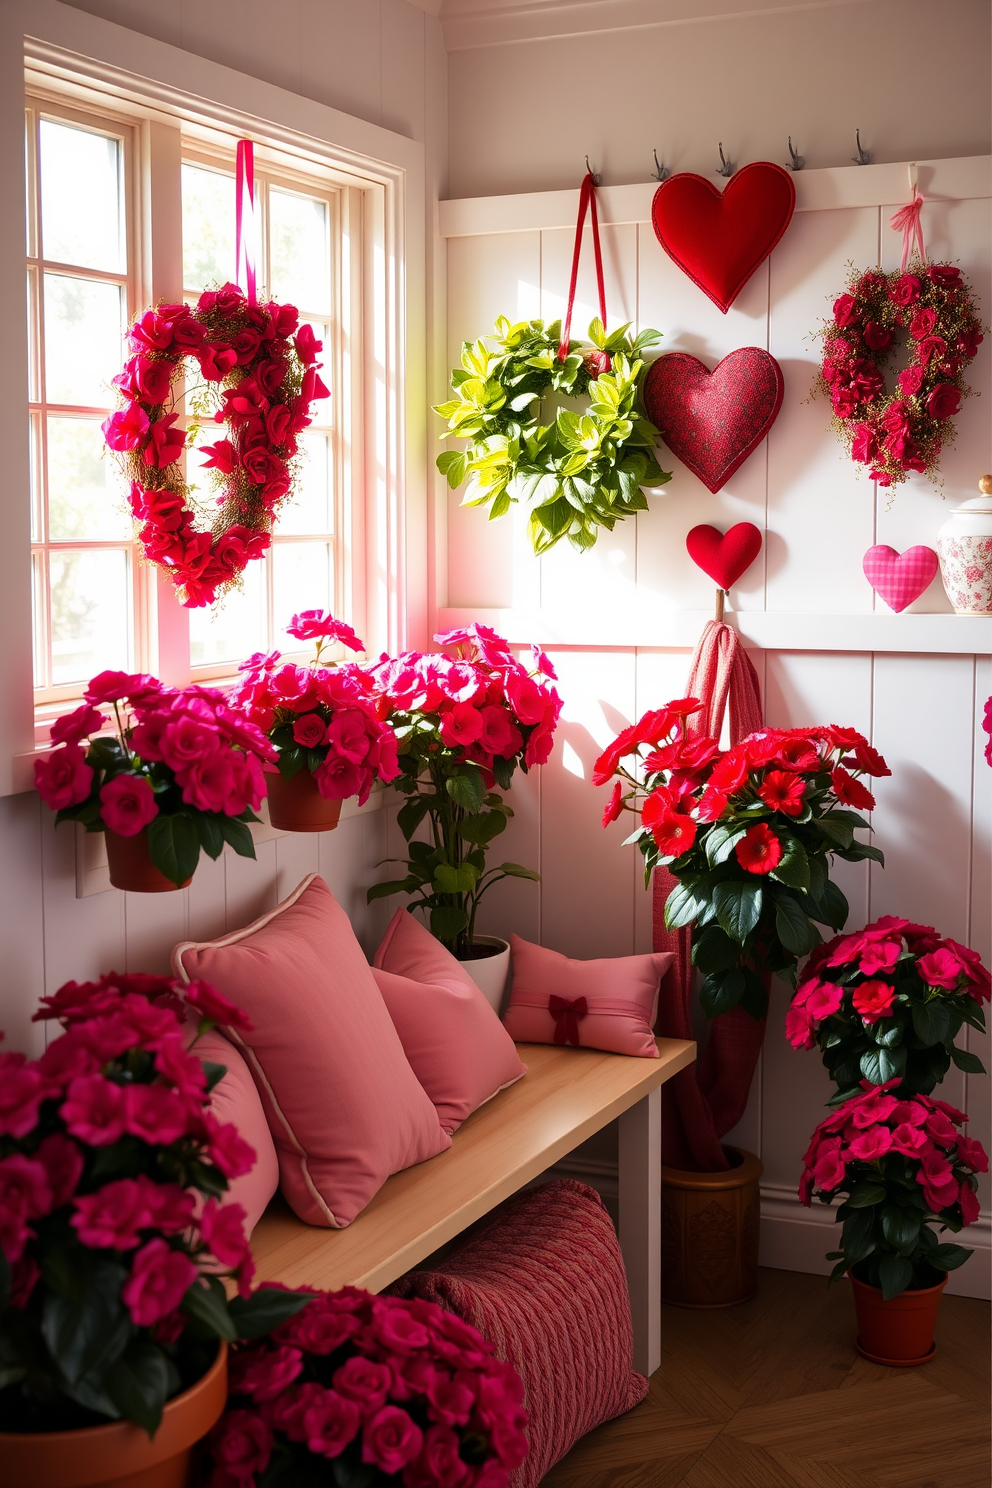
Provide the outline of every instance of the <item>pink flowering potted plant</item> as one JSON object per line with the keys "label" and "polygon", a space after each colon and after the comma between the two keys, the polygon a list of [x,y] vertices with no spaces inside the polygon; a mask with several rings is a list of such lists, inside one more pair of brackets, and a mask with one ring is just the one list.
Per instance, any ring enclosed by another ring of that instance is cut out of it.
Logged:
{"label": "pink flowering potted plant", "polygon": [[[48,999],[37,1018],[59,1018],[66,1028],[36,1061],[17,1053],[0,1054],[0,1470],[7,1488],[103,1484],[154,1469],[162,1488],[185,1485],[191,1448],[220,1415],[226,1397],[227,1343],[265,1333],[305,1305],[306,1297],[286,1290],[251,1290],[253,1267],[240,1205],[222,1202],[230,1180],[250,1170],[256,1156],[232,1126],[218,1122],[208,1107],[209,1092],[226,1071],[200,1060],[170,996],[174,984],[161,977],[111,974],[92,984],[68,983]],[[182,988],[185,1001],[200,1014],[196,1037],[216,1022],[246,1024],[242,1014],[207,983]]]}
{"label": "pink flowering potted plant", "polygon": [[[508,789],[518,766],[523,772],[548,760],[562,704],[553,683],[556,677],[548,657],[534,646],[526,663],[513,656],[507,643],[488,627],[473,624],[434,637],[452,652],[407,652],[395,658],[383,657],[369,670],[381,716],[388,717],[398,737],[400,772],[394,785],[408,798],[398,813],[398,824],[409,846],[405,877],[371,886],[369,900],[402,892],[413,896],[413,908],[426,914],[432,933],[460,959],[473,964],[500,955],[504,980],[508,943],[476,934],[479,901],[492,886],[508,876],[540,880],[536,871],[508,861],[486,871],[488,847],[505,829],[512,812],[498,791]],[[415,837],[424,822],[430,826],[428,841]],[[491,988],[488,995],[498,1002],[498,993]]]}
{"label": "pink flowering potted plant", "polygon": [[322,610],[309,610],[293,616],[286,630],[295,638],[316,643],[314,661],[302,666],[282,660],[280,652],[254,655],[241,665],[242,678],[229,697],[232,706],[269,738],[277,768],[267,775],[270,823],[278,829],[297,832],[322,832],[337,826],[343,800],[356,795],[363,805],[376,781],[389,782],[399,774],[396,739],[391,727],[378,716],[367,673],[352,662],[336,663],[325,653],[338,646],[360,654],[365,648],[351,627]]}
{"label": "pink flowering potted plant", "polygon": [[794,1048],[820,1048],[824,1064],[838,1088],[833,1104],[857,1094],[864,1079],[878,1086],[898,1078],[901,1094],[930,1093],[945,1076],[952,1062],[966,1073],[986,1073],[978,1056],[954,1042],[965,1026],[985,1032],[984,1006],[990,996],[990,976],[977,953],[931,928],[886,915],[854,934],[838,937],[815,949],[805,965],[786,1022],[786,1034]]}
{"label": "pink flowering potted plant", "polygon": [[524,1461],[527,1451],[522,1383],[510,1364],[495,1359],[491,1345],[470,1325],[434,1303],[420,1299],[406,1301],[346,1287],[336,1292],[314,1292],[307,1306],[259,1343],[235,1346],[230,1359],[230,1404],[208,1439],[212,1468],[206,1488],[247,1488],[250,1484],[296,1485],[338,1484],[340,1488],[373,1488],[390,1483],[412,1488],[509,1488],[510,1473]]}
{"label": "pink flowering potted plant", "polygon": [[959,1245],[941,1241],[931,1225],[955,1234],[979,1217],[976,1173],[988,1172],[988,1158],[981,1144],[960,1132],[968,1117],[950,1105],[921,1093],[902,1093],[898,1077],[877,1086],[869,1086],[843,1102],[817,1127],[805,1156],[799,1197],[808,1207],[814,1195],[826,1204],[843,1197],[835,1219],[842,1224],[840,1248],[826,1257],[835,1262],[831,1280],[848,1272],[853,1286],[858,1325],[857,1350],[879,1364],[902,1365],[925,1363],[935,1352],[934,1327],[947,1272],[963,1264],[973,1252]]}
{"label": "pink flowering potted plant", "polygon": [[[39,795],[57,814],[56,821],[77,820],[92,832],[105,832],[111,883],[119,888],[151,893],[183,887],[191,880],[202,849],[215,860],[228,842],[242,857],[256,856],[248,823],[260,820],[255,814],[266,792],[263,764],[275,758],[274,748],[259,729],[229,705],[221,691],[194,685],[181,690],[167,688],[151,676],[107,671],[90,681],[83,705],[57,720],[52,728],[53,750],[35,761],[35,782]],[[108,734],[104,706],[111,709],[116,732]]]}

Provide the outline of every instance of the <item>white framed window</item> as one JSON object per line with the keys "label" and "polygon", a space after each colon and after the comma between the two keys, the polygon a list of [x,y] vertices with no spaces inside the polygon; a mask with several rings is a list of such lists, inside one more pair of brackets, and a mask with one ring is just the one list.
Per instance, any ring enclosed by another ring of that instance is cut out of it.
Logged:
{"label": "white framed window", "polygon": [[131,525],[116,468],[105,456],[101,422],[116,404],[111,381],[120,369],[123,335],[139,299],[134,206],[135,146],[133,125],[29,98],[26,111],[28,315],[33,666],[36,703],[45,706],[77,698],[89,677],[105,666],[124,669],[144,663],[147,653],[141,598],[144,580],[136,562]]}
{"label": "white framed window", "polygon": [[[180,284],[186,301],[235,278],[235,141],[204,141],[174,124],[169,149],[150,150],[138,124],[118,115],[70,108],[42,94],[27,98],[28,289],[31,399],[33,644],[36,706],[41,723],[79,698],[90,676],[106,668],[161,670],[148,606],[168,604],[168,588],[141,559],[115,461],[104,445],[99,424],[117,404],[112,382],[126,355],[128,323],[152,300],[147,284]],[[355,447],[361,445],[363,355],[361,235],[350,228],[362,215],[361,191],[321,175],[266,161],[263,149],[254,170],[260,298],[293,303],[321,341],[322,376],[332,395],[312,404],[313,424],[300,436],[294,493],[278,513],[268,554],[248,564],[239,585],[210,605],[171,617],[172,664],[191,678],[204,681],[229,678],[246,654],[277,648],[292,656],[305,650],[284,631],[291,616],[303,608],[329,608],[361,630],[363,617],[355,614],[354,545],[347,518]],[[186,473],[194,498],[208,507],[214,493],[197,448],[221,436],[209,416],[199,423],[187,407]]]}
{"label": "white framed window", "polygon": [[[4,637],[0,658],[0,794],[31,789],[35,752],[46,744],[51,716],[67,708],[92,672],[106,663],[95,643],[86,657],[71,660],[61,597],[67,559],[94,552],[129,553],[126,625],[104,626],[129,666],[154,672],[171,686],[234,672],[216,637],[209,645],[176,599],[169,576],[136,560],[128,534],[65,526],[58,503],[59,471],[71,470],[77,501],[88,470],[92,492],[111,479],[103,452],[93,466],[63,436],[85,437],[115,400],[84,393],[61,405],[41,378],[42,304],[25,296],[25,207],[32,288],[61,266],[71,277],[124,289],[125,320],[140,308],[183,298],[182,161],[231,176],[237,139],[251,138],[269,220],[262,247],[263,277],[279,267],[280,216],[289,217],[299,198],[324,199],[331,244],[330,344],[324,347],[322,376],[334,395],[311,432],[327,439],[329,505],[323,517],[293,515],[283,522],[272,559],[257,568],[266,592],[259,626],[278,644],[282,606],[308,607],[301,571],[317,573],[316,548],[330,548],[324,584],[335,612],[350,621],[374,651],[424,642],[430,627],[429,600],[434,548],[443,542],[443,502],[432,507],[434,480],[427,436],[428,385],[426,180],[422,144],[277,87],[70,8],[27,0],[7,0],[0,8],[0,61],[8,102],[16,88],[20,58],[34,124],[27,151],[22,133],[0,130],[0,183],[7,205],[6,231],[0,235],[0,273],[14,308],[0,365],[0,436],[5,452],[5,480],[0,486],[0,624]],[[115,214],[124,216],[125,256],[91,263],[76,249],[67,262],[51,257],[52,234],[40,230],[39,121],[46,115],[102,140],[124,176]],[[32,562],[42,565],[37,607],[31,593]],[[299,306],[315,322],[326,313],[326,302]],[[60,416],[79,421],[67,430],[47,421]],[[107,585],[87,598],[104,603]],[[311,481],[316,461],[309,459],[303,477]]]}

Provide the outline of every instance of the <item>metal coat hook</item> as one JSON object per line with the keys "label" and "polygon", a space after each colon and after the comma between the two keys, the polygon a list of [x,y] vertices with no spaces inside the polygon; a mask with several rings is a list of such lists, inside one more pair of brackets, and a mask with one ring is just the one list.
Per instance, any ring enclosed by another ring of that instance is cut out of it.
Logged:
{"label": "metal coat hook", "polygon": [[592,175],[597,187],[602,184],[602,179],[601,174],[598,174],[592,171],[589,160],[588,154],[586,154],[585,159],[586,170],[587,174]]}
{"label": "metal coat hook", "polygon": [[730,177],[734,172],[735,167],[734,163],[725,158],[722,146],[722,141],[718,146],[721,162],[721,166],[714,172],[724,177]]}
{"label": "metal coat hook", "polygon": [[659,162],[657,151],[655,148],[653,151],[655,169],[652,173],[653,177],[660,182],[665,181],[671,174],[670,169]]}
{"label": "metal coat hook", "polygon": [[916,163],[910,163],[908,167],[909,182],[911,199],[915,200],[919,190],[918,181],[918,168]]}
{"label": "metal coat hook", "polygon": [[790,165],[787,167],[793,171],[799,171],[805,166],[805,158],[796,152],[792,144],[791,136],[788,137],[788,146],[790,157]]}
{"label": "metal coat hook", "polygon": [[856,131],[856,140],[858,153],[856,157],[851,157],[852,162],[862,166],[870,164],[871,160],[871,156],[870,151],[865,150],[861,145],[859,128]]}

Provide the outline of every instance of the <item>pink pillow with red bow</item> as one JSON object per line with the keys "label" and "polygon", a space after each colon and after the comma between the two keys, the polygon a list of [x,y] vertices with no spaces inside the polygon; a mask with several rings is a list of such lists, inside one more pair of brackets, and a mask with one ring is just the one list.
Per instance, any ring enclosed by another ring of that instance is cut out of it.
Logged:
{"label": "pink pillow with red bow", "polygon": [[502,1020],[509,1034],[519,1042],[583,1046],[616,1053],[651,1058],[659,1057],[652,1029],[656,1018],[661,979],[675,959],[670,952],[578,961],[511,935],[513,979],[508,1006]]}
{"label": "pink pillow with red bow", "polygon": [[276,908],[248,926],[211,942],[179,944],[173,951],[173,971],[184,982],[205,978],[249,1016],[252,1031],[222,1030],[244,1056],[256,1084],[278,1154],[282,1190],[296,1214],[308,1224],[340,1228],[350,1223],[391,1174],[425,1160],[450,1147],[450,1137],[441,1129],[436,1110],[414,1075],[350,922],[321,878],[312,873]]}
{"label": "pink pillow with red bow", "polygon": [[455,957],[404,908],[397,911],[374,958],[373,974],[412,1068],[436,1108],[443,1129],[450,1134],[477,1108],[527,1073],[510,1038],[490,1004]]}

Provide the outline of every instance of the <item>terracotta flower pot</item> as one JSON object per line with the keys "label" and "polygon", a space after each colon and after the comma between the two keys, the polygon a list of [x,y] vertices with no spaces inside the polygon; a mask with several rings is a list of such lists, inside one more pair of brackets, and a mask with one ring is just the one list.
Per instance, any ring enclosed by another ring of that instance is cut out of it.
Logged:
{"label": "terracotta flower pot", "polygon": [[0,1475],[5,1488],[187,1488],[193,1446],[210,1430],[225,1409],[227,1396],[227,1344],[222,1341],[215,1362],[194,1386],[167,1402],[160,1427],[153,1438],[132,1422],[117,1422],[76,1430],[46,1433],[0,1433]]}
{"label": "terracotta flower pot", "polygon": [[106,828],[105,834],[110,880],[113,886],[126,891],[152,893],[171,891],[188,886],[192,879],[188,878],[184,883],[177,885],[159,870],[152,862],[149,854],[147,828],[130,837],[120,835]]}
{"label": "terracotta flower pot", "polygon": [[727,1171],[696,1173],[662,1166],[662,1296],[666,1301],[679,1306],[701,1308],[725,1307],[749,1300],[756,1294],[760,1216],[760,1180],[763,1169],[760,1158],[744,1150],[728,1145],[723,1148],[733,1166]]}
{"label": "terracotta flower pot", "polygon": [[340,799],[329,800],[321,795],[316,782],[309,769],[303,768],[288,780],[279,771],[266,775],[270,825],[275,829],[292,832],[321,832],[331,830],[338,825],[342,804]]}
{"label": "terracotta flower pot", "polygon": [[461,964],[497,1013],[501,1012],[509,969],[510,951],[509,942],[497,937],[475,936],[472,950],[482,950],[483,954],[461,959]]}
{"label": "terracotta flower pot", "polygon": [[892,1367],[912,1367],[928,1362],[935,1354],[934,1332],[942,1294],[947,1282],[947,1275],[932,1287],[904,1291],[886,1302],[880,1289],[862,1282],[848,1271],[853,1291],[858,1331],[856,1347],[861,1355],[876,1363]]}

